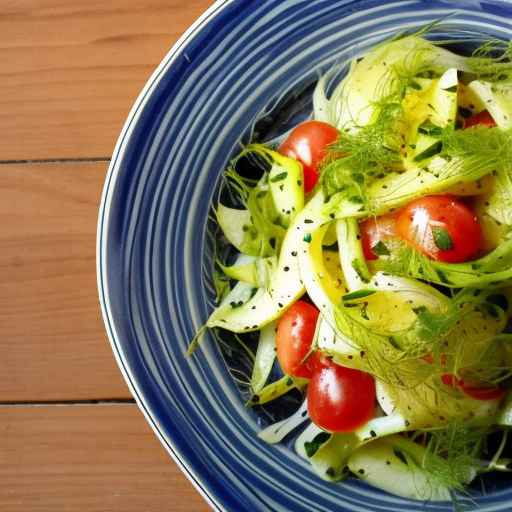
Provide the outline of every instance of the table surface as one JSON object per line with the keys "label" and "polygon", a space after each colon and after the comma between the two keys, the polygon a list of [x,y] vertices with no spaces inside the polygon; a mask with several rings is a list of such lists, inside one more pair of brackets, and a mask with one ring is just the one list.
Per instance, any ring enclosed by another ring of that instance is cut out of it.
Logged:
{"label": "table surface", "polygon": [[103,182],[115,141],[133,101],[156,65],[185,30],[212,2],[201,0],[4,0],[0,5],[0,169],[2,176],[0,191],[0,245],[0,511],[205,511],[209,508],[160,445],[134,403],[113,358],[101,320],[96,288],[95,265],[96,218]]}

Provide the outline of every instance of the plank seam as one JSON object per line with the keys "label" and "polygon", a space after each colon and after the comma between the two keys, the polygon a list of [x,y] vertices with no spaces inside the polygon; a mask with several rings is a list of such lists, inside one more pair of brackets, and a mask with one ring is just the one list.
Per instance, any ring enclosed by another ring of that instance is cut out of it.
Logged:
{"label": "plank seam", "polygon": [[108,163],[112,159],[109,157],[85,157],[83,158],[58,158],[36,159],[18,159],[4,160],[0,159],[0,165],[13,164],[37,164],[60,163],[66,164],[69,163],[86,163],[103,162]]}
{"label": "plank seam", "polygon": [[135,404],[135,400],[130,398],[115,398],[113,399],[101,399],[79,400],[41,400],[29,401],[31,400],[23,401],[0,401],[0,407],[15,407],[38,406],[69,406],[92,405],[130,405]]}

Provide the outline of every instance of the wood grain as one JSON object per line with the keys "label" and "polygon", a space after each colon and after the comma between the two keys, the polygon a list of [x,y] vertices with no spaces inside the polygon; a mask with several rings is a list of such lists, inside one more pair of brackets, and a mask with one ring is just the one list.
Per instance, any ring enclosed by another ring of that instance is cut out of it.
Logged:
{"label": "wood grain", "polygon": [[107,2],[98,0],[4,0],[0,5],[0,131],[0,160],[93,157],[110,156],[125,118],[140,89],[170,47],[187,28],[212,2],[207,0],[111,0]]}
{"label": "wood grain", "polygon": [[4,512],[84,512],[109,511],[137,512],[184,511],[206,512],[209,508],[164,450],[148,427],[135,405],[98,406],[8,407],[0,407],[0,509]]}
{"label": "wood grain", "polygon": [[96,285],[95,250],[97,211],[107,163],[1,165],[0,214],[1,221],[0,238],[0,401],[81,400],[85,399],[122,398],[130,396],[112,355],[101,319]]}

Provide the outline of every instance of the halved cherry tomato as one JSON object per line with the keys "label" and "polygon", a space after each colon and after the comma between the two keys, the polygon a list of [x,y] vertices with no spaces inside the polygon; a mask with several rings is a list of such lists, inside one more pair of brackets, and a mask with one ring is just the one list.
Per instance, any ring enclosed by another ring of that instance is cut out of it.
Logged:
{"label": "halved cherry tomato", "polygon": [[367,260],[375,260],[380,256],[373,251],[378,251],[378,246],[379,242],[383,243],[386,250],[387,248],[386,242],[396,238],[396,214],[388,214],[379,217],[366,219],[366,220],[359,224],[362,246],[364,255]]}
{"label": "halved cherry tomato", "polygon": [[352,432],[373,417],[375,410],[375,382],[371,375],[361,371],[341,366],[324,357],[320,361],[311,378],[307,389],[308,410],[311,420],[319,427],[332,432]]}
{"label": "halved cherry tomato", "polygon": [[465,129],[469,128],[473,126],[486,126],[490,128],[498,125],[496,123],[488,111],[485,110],[481,112],[473,115],[463,120],[463,128]]}
{"label": "halved cherry tomato", "polygon": [[463,262],[473,259],[478,253],[482,246],[482,231],[475,214],[466,204],[449,195],[423,197],[412,202],[401,210],[397,218],[396,229],[398,236],[412,244],[420,251],[434,259],[450,263]]}
{"label": "halved cherry tomato", "polygon": [[304,361],[310,350],[315,331],[319,310],[312,305],[304,301],[296,301],[283,315],[279,320],[277,326],[276,342],[277,350],[277,358],[284,373],[297,377],[310,378],[312,374],[315,361],[314,354]]}
{"label": "halved cherry tomato", "polygon": [[443,374],[441,377],[443,384],[454,388],[458,388],[466,395],[476,400],[497,400],[503,398],[507,391],[497,386],[481,387],[473,384],[466,383],[463,379],[459,378],[452,374]]}
{"label": "halved cherry tomato", "polygon": [[303,166],[304,176],[304,186],[306,194],[314,188],[318,180],[318,168],[321,162],[326,156],[328,146],[337,140],[338,136],[338,130],[332,126],[326,123],[312,120],[301,123],[295,128],[291,132],[279,148],[279,152],[284,155],[295,159],[301,162]]}

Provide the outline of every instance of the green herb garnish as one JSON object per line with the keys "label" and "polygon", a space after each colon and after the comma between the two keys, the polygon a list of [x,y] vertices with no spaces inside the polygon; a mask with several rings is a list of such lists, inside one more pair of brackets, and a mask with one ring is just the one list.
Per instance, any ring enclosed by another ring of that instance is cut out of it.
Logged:
{"label": "green herb garnish", "polygon": [[449,233],[446,228],[439,226],[432,226],[431,228],[434,242],[437,248],[444,251],[453,249],[453,241]]}

